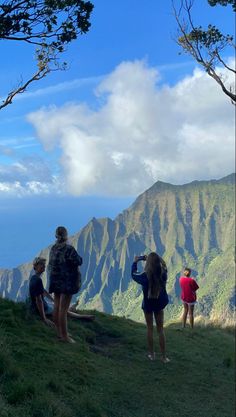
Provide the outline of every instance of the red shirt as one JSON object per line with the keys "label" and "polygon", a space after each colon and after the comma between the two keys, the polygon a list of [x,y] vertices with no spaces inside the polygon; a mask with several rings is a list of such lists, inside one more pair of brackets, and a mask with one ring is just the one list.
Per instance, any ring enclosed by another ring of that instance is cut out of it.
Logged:
{"label": "red shirt", "polygon": [[181,299],[185,302],[189,303],[197,301],[196,300],[196,291],[199,287],[195,280],[193,278],[189,277],[182,276],[179,281],[181,289]]}

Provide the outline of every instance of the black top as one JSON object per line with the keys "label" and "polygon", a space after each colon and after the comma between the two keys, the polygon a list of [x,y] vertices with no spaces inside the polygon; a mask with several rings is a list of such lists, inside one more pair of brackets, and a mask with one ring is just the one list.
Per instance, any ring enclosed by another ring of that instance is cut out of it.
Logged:
{"label": "black top", "polygon": [[[141,273],[137,273],[137,262],[133,262],[131,272],[132,278],[138,283],[142,285],[143,295],[142,308],[145,312],[149,313],[153,312],[157,312],[165,308],[169,301],[165,286],[161,290],[159,295],[157,299],[148,298],[148,289],[149,283],[148,278],[145,272]],[[163,270],[162,274],[162,278],[165,284],[166,284],[167,278],[167,271]]]}
{"label": "black top", "polygon": [[44,306],[44,309],[47,310],[47,304],[43,297],[44,291],[44,289],[41,277],[37,274],[35,274],[31,276],[29,284],[29,293],[31,301],[31,308],[34,312],[38,312],[38,310],[36,302],[36,297],[41,295]]}

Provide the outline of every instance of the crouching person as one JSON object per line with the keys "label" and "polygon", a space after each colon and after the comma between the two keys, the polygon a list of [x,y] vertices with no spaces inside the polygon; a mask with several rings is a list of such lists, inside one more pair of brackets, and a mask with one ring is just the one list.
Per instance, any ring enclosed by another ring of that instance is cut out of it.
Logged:
{"label": "crouching person", "polygon": [[44,288],[43,283],[41,277],[42,273],[45,271],[46,263],[46,259],[40,257],[36,257],[33,262],[33,266],[35,273],[31,276],[29,284],[29,290],[31,305],[31,311],[34,313],[39,314],[41,318],[45,324],[51,327],[55,327],[54,323],[46,317],[52,315],[53,310],[53,306],[49,305],[43,297],[46,297],[53,302],[53,298]]}
{"label": "crouching person", "polygon": [[[49,317],[53,317],[54,304],[54,300],[48,291],[45,290],[41,277],[42,273],[45,271],[46,265],[46,259],[40,257],[36,257],[33,262],[33,266],[35,273],[31,276],[29,284],[30,306],[30,310],[35,313],[41,317],[45,324],[51,327],[55,327],[54,322],[47,318]],[[85,321],[92,321],[96,318],[94,315],[90,315],[80,314],[76,313],[76,309],[77,303],[70,307],[67,313],[68,316],[74,319],[77,319]],[[45,297],[47,297],[52,303],[46,303]]]}

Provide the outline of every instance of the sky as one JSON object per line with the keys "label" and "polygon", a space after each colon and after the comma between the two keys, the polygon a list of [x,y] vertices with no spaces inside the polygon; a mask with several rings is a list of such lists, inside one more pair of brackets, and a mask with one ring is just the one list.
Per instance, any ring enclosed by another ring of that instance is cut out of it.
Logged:
{"label": "sky", "polygon": [[[69,70],[55,72],[30,87],[27,92],[18,96],[11,105],[0,111],[0,224],[2,235],[0,247],[0,267],[11,267],[30,260],[42,248],[54,241],[54,229],[59,223],[67,226],[71,234],[75,233],[93,217],[115,216],[130,205],[135,198],[158,180],[178,184],[201,180],[223,177],[234,171],[234,108],[215,82],[208,77],[188,55],[181,54],[176,41],[176,26],[169,0],[163,1],[150,0],[144,4],[142,0],[94,0],[91,30],[69,46],[64,58],[69,64]],[[4,97],[21,79],[25,79],[35,71],[34,51],[31,46],[14,42],[0,41],[1,54],[0,97]],[[194,20],[203,26],[211,22],[228,32],[234,32],[232,9],[219,7],[210,8],[205,0],[195,1]],[[230,62],[232,58],[229,53],[225,58]]]}

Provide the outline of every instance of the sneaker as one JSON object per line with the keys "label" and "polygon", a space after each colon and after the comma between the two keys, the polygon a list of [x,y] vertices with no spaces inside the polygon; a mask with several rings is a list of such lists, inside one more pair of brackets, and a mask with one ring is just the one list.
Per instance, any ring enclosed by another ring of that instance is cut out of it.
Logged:
{"label": "sneaker", "polygon": [[167,357],[162,357],[161,360],[163,363],[169,363],[170,361],[171,360]]}
{"label": "sneaker", "polygon": [[152,355],[151,353],[147,354],[147,358],[151,361],[154,361],[155,359],[155,351]]}
{"label": "sneaker", "polygon": [[63,338],[62,337],[58,339],[60,342],[73,344],[77,342],[72,338],[70,337]]}

